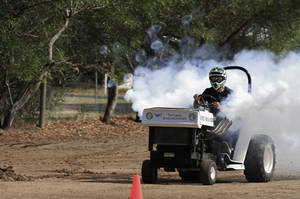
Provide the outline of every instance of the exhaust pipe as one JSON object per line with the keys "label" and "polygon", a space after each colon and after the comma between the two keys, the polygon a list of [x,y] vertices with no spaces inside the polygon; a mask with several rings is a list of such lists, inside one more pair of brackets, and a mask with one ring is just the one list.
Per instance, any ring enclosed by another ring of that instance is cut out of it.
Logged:
{"label": "exhaust pipe", "polygon": [[212,130],[207,130],[210,134],[214,136],[218,136],[218,137],[223,135],[229,128],[232,124],[232,121],[228,119],[225,117],[224,119],[220,121],[218,125]]}

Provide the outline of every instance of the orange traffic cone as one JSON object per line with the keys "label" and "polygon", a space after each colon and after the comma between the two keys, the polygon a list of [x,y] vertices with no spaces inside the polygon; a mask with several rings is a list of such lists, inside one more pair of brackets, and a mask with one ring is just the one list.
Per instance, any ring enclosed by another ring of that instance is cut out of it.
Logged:
{"label": "orange traffic cone", "polygon": [[129,199],[143,199],[142,190],[141,188],[140,177],[139,175],[134,175],[133,180],[131,191]]}

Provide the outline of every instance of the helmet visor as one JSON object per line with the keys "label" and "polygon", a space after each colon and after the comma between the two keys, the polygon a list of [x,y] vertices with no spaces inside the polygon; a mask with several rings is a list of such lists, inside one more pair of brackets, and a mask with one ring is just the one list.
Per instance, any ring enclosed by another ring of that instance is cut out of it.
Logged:
{"label": "helmet visor", "polygon": [[215,82],[220,83],[226,79],[222,76],[212,76],[210,77],[209,77],[211,82]]}

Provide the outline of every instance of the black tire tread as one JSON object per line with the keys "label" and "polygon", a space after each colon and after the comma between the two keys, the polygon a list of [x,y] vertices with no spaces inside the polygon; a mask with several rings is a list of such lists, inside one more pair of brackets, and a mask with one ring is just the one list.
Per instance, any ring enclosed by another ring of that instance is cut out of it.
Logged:
{"label": "black tire tread", "polygon": [[[245,163],[245,167],[244,174],[246,178],[249,182],[266,182],[270,181],[273,175],[275,164],[276,156],[275,151],[275,147],[273,143],[273,141],[270,137],[265,135],[259,134],[260,135],[256,135],[251,139],[246,156]],[[274,160],[272,172],[270,173],[266,173],[264,169],[264,165],[263,160],[264,150],[267,145],[271,145],[274,156]]]}
{"label": "black tire tread", "polygon": [[156,183],[157,179],[157,168],[154,168],[152,164],[151,160],[144,160],[142,166],[142,181],[145,183]]}

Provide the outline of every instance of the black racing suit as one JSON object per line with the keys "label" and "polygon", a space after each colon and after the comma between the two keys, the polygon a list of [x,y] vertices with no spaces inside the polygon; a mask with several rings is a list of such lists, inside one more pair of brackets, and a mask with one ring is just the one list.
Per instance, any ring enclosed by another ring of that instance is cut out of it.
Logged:
{"label": "black racing suit", "polygon": [[[212,87],[205,89],[203,93],[202,94],[205,100],[207,100],[209,104],[210,103],[215,102],[215,100],[221,104],[226,100],[227,100],[229,96],[233,93],[233,90],[227,87],[225,87],[223,92],[218,92]],[[228,130],[223,136],[219,138],[219,141],[226,141],[228,144],[230,148],[234,148],[235,145],[237,141],[239,135],[239,131],[232,131]],[[222,118],[222,116],[218,115],[218,114],[220,110],[211,106],[210,109],[211,112],[216,116],[217,120],[216,122],[220,121]],[[216,100],[211,99],[213,98],[205,97],[205,95],[213,96],[215,99]]]}
{"label": "black racing suit", "polygon": [[[223,92],[218,92],[212,87],[209,88],[205,89],[202,94],[203,96],[204,94],[204,99],[207,100],[209,104],[210,103],[214,102],[215,100],[211,99],[213,98],[205,97],[205,95],[206,95],[214,97],[217,101],[217,102],[221,103],[226,100],[229,96],[231,93],[232,95],[233,90],[227,87],[225,87]],[[213,112],[215,116],[218,112],[219,112],[219,110],[215,108],[211,108],[212,114]]]}

